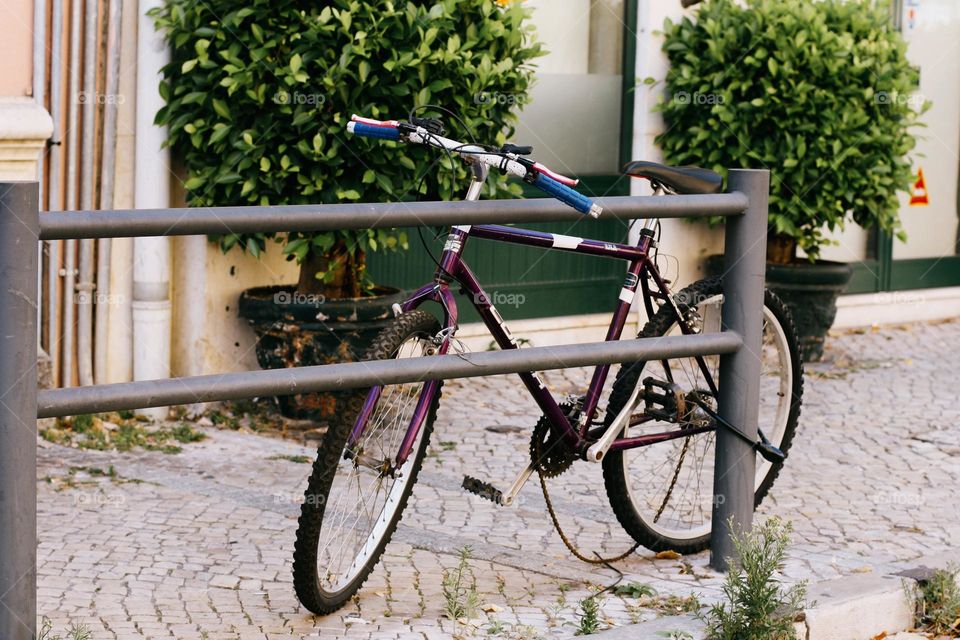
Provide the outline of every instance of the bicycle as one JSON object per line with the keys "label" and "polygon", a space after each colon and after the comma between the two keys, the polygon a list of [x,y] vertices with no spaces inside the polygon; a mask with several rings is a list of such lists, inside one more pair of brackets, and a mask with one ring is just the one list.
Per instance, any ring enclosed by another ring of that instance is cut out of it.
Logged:
{"label": "bicycle", "polygon": [[[620,524],[639,546],[690,553],[708,547],[711,524],[714,432],[721,427],[748,438],[716,413],[719,356],[696,357],[623,364],[617,374],[603,411],[599,405],[610,366],[596,366],[585,394],[558,403],[537,372],[517,374],[543,413],[531,436],[531,461],[505,494],[483,481],[465,476],[463,488],[505,506],[511,504],[532,473],[538,473],[546,496],[545,477],[556,477],[579,459],[601,463],[608,500]],[[302,504],[294,553],[293,578],[299,600],[318,615],[336,611],[355,594],[378,561],[398,523],[420,469],[437,414],[443,381],[376,386],[357,399],[349,413],[357,419],[331,425],[319,448]],[[720,331],[721,279],[703,279],[672,295],[655,262],[656,222],[645,220],[637,244],[621,244],[497,225],[451,226],[432,282],[415,291],[395,312],[396,317],[371,345],[367,360],[448,354],[457,328],[457,307],[450,284],[462,287],[501,350],[519,346],[461,254],[467,241],[475,238],[624,260],[629,264],[605,340],[619,340],[636,294],[640,294],[649,319],[638,337]],[[760,440],[748,440],[762,458],[756,465],[755,506],[772,486],[793,439],[801,405],[802,369],[793,322],[782,302],[767,290],[764,305],[760,429]],[[412,117],[407,121],[382,121],[354,116],[346,128],[354,135],[431,146],[467,161],[473,175],[465,200],[477,200],[491,168],[522,179],[590,217],[600,216],[603,207],[572,188],[578,183],[528,158],[532,148],[506,144],[498,149],[445,138],[440,120]],[[656,194],[720,192],[723,179],[712,171],[634,161],[624,172],[651,180]],[[419,307],[427,301],[441,305],[443,322]]]}

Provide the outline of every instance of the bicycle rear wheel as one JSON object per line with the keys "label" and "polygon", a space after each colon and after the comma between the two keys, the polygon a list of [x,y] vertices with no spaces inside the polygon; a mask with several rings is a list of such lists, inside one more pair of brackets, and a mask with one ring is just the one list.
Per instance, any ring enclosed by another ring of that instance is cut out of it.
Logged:
{"label": "bicycle rear wheel", "polygon": [[[298,525],[293,562],[294,587],[300,602],[316,614],[328,614],[338,609],[356,593],[380,558],[399,521],[414,484],[428,444],[440,396],[439,385],[431,399],[426,418],[406,462],[397,469],[395,459],[417,406],[425,392],[425,382],[375,387],[353,404],[347,415],[352,417],[332,426],[322,441],[305,494]],[[432,354],[435,349],[433,340],[440,328],[436,319],[424,311],[413,311],[400,316],[378,336],[367,355],[366,360],[414,357]],[[358,420],[364,420],[363,433],[355,447],[348,446],[348,437]]]}
{"label": "bicycle rear wheel", "polygon": [[[602,462],[607,495],[621,525],[637,542],[655,551],[673,550],[691,554],[709,546],[713,500],[715,434],[714,430],[625,451],[609,452]],[[803,383],[798,343],[790,314],[779,298],[767,290],[764,305],[759,428],[785,453],[790,449],[799,416]],[[715,410],[716,401],[694,357],[634,363],[621,367],[610,394],[606,415],[608,427],[630,399],[635,388],[648,377],[678,385],[687,398],[693,393]],[[698,332],[720,331],[722,280],[715,278],[698,281],[681,291],[675,298],[682,314],[694,320]],[[635,424],[626,428],[629,436],[668,431],[712,422],[703,410],[691,410],[684,420],[673,421],[654,419],[643,422],[645,404],[639,399],[630,420]],[[665,304],[647,323],[639,338],[681,334],[674,309]],[[758,456],[756,464],[755,506],[760,504],[781,469]],[[719,378],[719,356],[706,356],[704,362],[718,388],[724,383]]]}

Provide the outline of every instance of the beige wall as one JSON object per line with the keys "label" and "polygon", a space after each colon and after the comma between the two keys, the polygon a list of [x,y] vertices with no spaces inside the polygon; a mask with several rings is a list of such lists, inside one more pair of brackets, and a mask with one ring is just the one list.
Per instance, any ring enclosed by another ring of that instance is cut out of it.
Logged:
{"label": "beige wall", "polygon": [[32,58],[33,10],[34,4],[32,0],[4,0],[0,5],[0,58],[3,62],[0,74],[0,96],[28,96],[32,94]]}

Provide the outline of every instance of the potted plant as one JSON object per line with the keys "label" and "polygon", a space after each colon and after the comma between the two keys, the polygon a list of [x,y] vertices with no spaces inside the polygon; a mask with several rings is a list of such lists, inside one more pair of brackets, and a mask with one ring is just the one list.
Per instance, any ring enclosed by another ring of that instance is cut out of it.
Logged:
{"label": "potted plant", "polygon": [[[843,228],[850,220],[864,227],[874,226],[905,239],[898,218],[898,192],[907,190],[913,178],[909,154],[916,144],[912,130],[927,105],[918,108],[911,95],[918,87],[919,72],[907,62],[905,42],[880,4],[867,0],[825,0],[814,3],[803,0],[706,0],[695,17],[665,24],[663,49],[672,63],[666,77],[666,96],[660,106],[666,129],[657,139],[668,163],[701,165],[722,172],[731,167],[764,167],[771,171],[767,282],[789,305],[798,325],[806,361],[822,358],[823,340],[836,315],[836,299],[851,277],[850,265],[818,259],[828,231]],[[723,263],[713,262],[712,269],[718,271]]]}
{"label": "potted plant", "polygon": [[[336,0],[327,2],[218,0],[215,4],[169,0],[152,14],[172,50],[172,62],[165,67],[161,91],[167,103],[155,120],[169,127],[169,143],[183,159],[189,175],[185,183],[189,205],[267,205],[455,198],[467,169],[426,150],[353,138],[344,131],[352,113],[378,118],[404,118],[412,109],[436,103],[457,114],[470,137],[503,142],[512,134],[513,105],[524,103],[533,74],[529,61],[541,53],[526,22],[528,11],[518,4],[482,0],[443,0],[437,3]],[[285,256],[301,265],[297,284],[244,291],[239,310],[258,334],[257,355],[262,368],[278,368],[358,359],[402,295],[398,290],[373,283],[367,271],[367,252],[407,248],[405,232],[382,229],[317,233],[237,234],[217,238],[222,250],[241,249],[259,257],[271,239],[283,245]],[[289,416],[324,419],[336,414],[340,394],[310,394],[281,400],[281,408]],[[519,193],[519,187],[493,177],[490,196]]]}

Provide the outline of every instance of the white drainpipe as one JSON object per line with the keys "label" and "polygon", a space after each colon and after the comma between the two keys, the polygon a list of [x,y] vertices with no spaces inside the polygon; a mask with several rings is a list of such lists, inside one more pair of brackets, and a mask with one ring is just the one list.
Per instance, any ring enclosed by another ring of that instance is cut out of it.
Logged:
{"label": "white drainpipe", "polygon": [[[163,105],[158,89],[161,68],[170,61],[170,53],[146,11],[161,4],[161,0],[140,0],[138,10],[136,139],[135,194],[135,207],[139,209],[170,207],[170,166],[169,153],[162,145],[167,135],[167,129],[153,124],[154,116]],[[134,239],[133,300],[132,304],[134,380],[167,379],[170,375],[171,335],[170,264],[170,239],[154,237]],[[166,418],[168,408],[144,409],[144,414],[157,419]]]}

